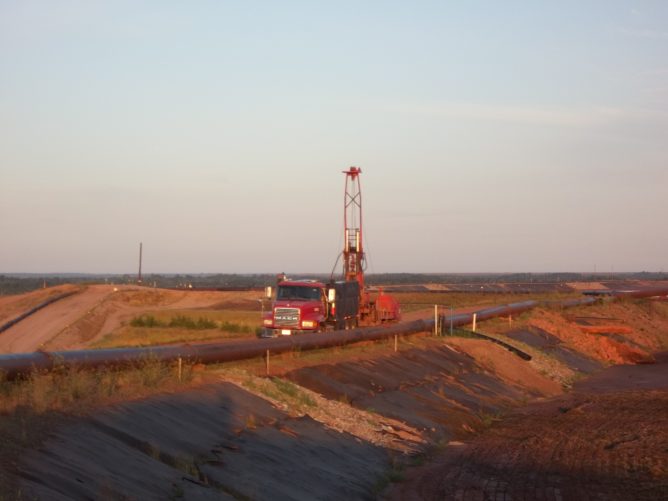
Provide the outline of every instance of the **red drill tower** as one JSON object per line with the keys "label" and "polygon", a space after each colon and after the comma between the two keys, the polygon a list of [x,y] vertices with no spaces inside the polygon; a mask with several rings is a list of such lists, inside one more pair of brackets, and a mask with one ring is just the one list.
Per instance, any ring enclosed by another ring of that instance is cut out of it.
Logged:
{"label": "red drill tower", "polygon": [[347,171],[343,171],[346,175],[344,206],[344,229],[343,272],[345,281],[358,281],[360,288],[360,292],[364,291],[364,278],[365,256],[363,248],[362,227],[362,198],[359,177],[361,173],[361,169],[356,167],[352,167]]}

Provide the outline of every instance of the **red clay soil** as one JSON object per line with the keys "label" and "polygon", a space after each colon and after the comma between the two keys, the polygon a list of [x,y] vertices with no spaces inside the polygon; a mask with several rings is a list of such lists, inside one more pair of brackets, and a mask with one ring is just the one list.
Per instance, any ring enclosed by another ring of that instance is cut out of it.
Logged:
{"label": "red clay soil", "polygon": [[513,413],[468,443],[452,442],[429,465],[406,471],[406,481],[395,485],[383,497],[388,500],[585,500],[596,499],[627,501],[668,499],[668,356],[662,355],[655,365],[613,367],[580,384],[573,393],[530,405]]}
{"label": "red clay soil", "polygon": [[617,364],[652,362],[652,353],[664,348],[665,339],[662,333],[668,332],[668,323],[665,316],[654,314],[644,306],[628,303],[611,303],[606,305],[589,307],[588,313],[593,312],[607,317],[612,316],[616,319],[615,328],[603,333],[582,332],[584,327],[568,320],[561,312],[541,309],[534,310],[530,315],[529,325],[549,333],[557,337],[568,346],[583,354],[600,361]]}

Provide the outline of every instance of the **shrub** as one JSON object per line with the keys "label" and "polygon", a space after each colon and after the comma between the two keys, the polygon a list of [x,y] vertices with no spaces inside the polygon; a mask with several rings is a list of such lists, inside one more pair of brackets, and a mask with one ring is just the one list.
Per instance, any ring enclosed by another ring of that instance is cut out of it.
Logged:
{"label": "shrub", "polygon": [[217,327],[216,321],[203,317],[193,320],[192,318],[182,315],[173,317],[168,323],[161,321],[150,315],[141,315],[141,316],[133,318],[130,323],[131,327],[154,328],[159,328],[163,327],[172,328],[181,328],[191,330],[200,330],[213,329]]}
{"label": "shrub", "polygon": [[221,324],[221,330],[228,332],[235,333],[250,333],[252,329],[248,326],[226,321]]}
{"label": "shrub", "polygon": [[162,322],[161,322],[152,315],[141,315],[143,316],[133,318],[130,323],[131,326],[136,327],[145,327],[150,328],[163,327],[166,325]]}

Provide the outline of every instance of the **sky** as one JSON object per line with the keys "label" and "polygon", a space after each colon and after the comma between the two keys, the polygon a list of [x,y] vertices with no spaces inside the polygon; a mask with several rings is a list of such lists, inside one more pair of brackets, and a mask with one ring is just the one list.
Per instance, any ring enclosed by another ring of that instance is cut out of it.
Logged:
{"label": "sky", "polygon": [[551,272],[668,271],[668,26],[668,1],[453,1],[183,1],[0,0],[0,273],[35,272],[135,273],[140,242],[144,242],[144,273],[328,273],[343,246],[344,169],[360,166],[368,272]]}

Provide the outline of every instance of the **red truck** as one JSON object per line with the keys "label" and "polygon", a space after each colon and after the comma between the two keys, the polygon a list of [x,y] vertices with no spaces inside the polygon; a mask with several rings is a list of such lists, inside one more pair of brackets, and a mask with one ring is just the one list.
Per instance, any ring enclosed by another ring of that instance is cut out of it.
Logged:
{"label": "red truck", "polygon": [[[263,337],[271,337],[279,335],[289,335],[301,332],[317,332],[326,330],[345,329],[387,321],[399,320],[400,316],[399,304],[392,296],[385,294],[380,290],[374,299],[364,285],[365,254],[363,250],[362,229],[361,194],[359,179],[362,170],[352,166],[348,171],[344,171],[346,178],[344,210],[344,233],[343,268],[342,280],[338,281],[331,280],[327,283],[310,280],[289,280],[283,275],[279,275],[276,287],[276,294],[270,310],[263,314]],[[271,297],[271,287],[268,291],[267,298]]]}
{"label": "red truck", "polygon": [[263,319],[264,337],[273,337],[279,335],[289,335],[300,332],[316,332],[357,327],[360,318],[359,297],[359,287],[357,282],[335,282],[326,284],[313,280],[286,280],[277,283],[276,293],[271,310],[266,312]]}

